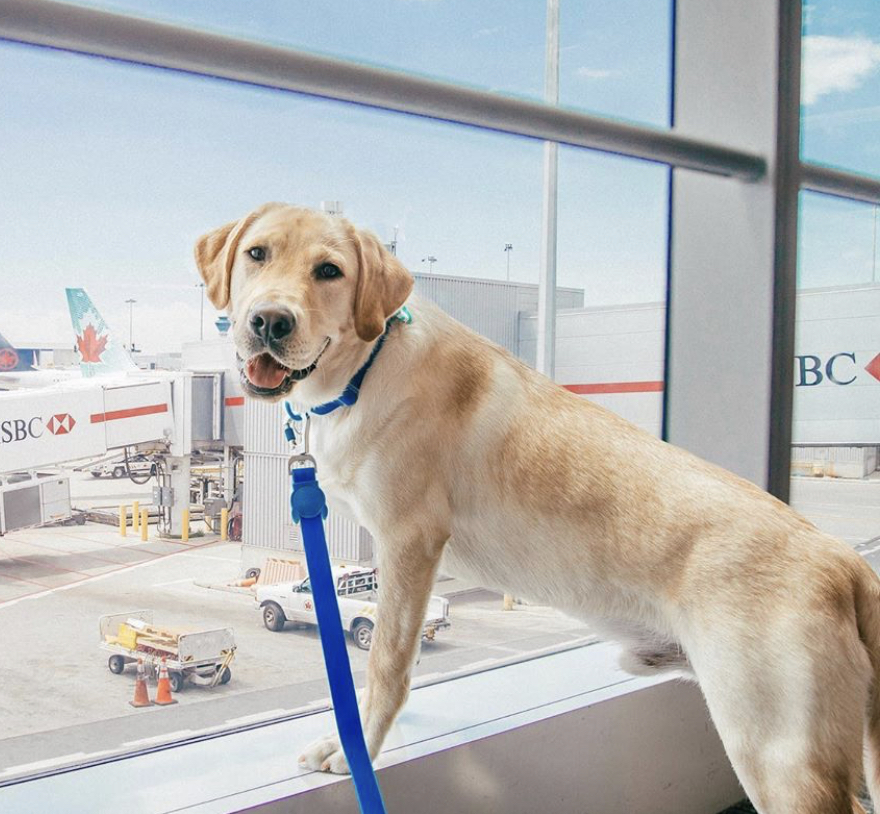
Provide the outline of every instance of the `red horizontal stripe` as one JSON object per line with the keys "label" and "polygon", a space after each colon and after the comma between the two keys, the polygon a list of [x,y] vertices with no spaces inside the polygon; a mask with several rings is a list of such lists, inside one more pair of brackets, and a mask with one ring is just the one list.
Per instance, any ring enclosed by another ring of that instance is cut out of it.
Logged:
{"label": "red horizontal stripe", "polygon": [[91,423],[98,423],[127,418],[168,412],[168,407],[167,403],[157,404],[102,413],[91,414]]}
{"label": "red horizontal stripe", "polygon": [[229,407],[240,406],[244,406],[244,396],[238,397],[227,397],[225,400],[225,406]]}
{"label": "red horizontal stripe", "polygon": [[653,392],[662,392],[664,388],[664,381],[641,381],[639,382],[620,382],[562,385],[566,389],[577,394],[599,394],[622,393]]}

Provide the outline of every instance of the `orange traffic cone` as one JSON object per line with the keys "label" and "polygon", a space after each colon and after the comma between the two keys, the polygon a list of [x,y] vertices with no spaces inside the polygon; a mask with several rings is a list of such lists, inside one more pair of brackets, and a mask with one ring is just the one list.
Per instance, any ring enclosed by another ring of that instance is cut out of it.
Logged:
{"label": "orange traffic cone", "polygon": [[146,681],[146,676],[143,661],[143,659],[138,659],[137,677],[134,698],[130,703],[133,707],[141,707],[150,706],[152,703],[149,697]]}
{"label": "orange traffic cone", "polygon": [[158,705],[169,705],[179,703],[171,697],[171,690],[169,676],[164,657],[160,665],[157,692],[155,702]]}

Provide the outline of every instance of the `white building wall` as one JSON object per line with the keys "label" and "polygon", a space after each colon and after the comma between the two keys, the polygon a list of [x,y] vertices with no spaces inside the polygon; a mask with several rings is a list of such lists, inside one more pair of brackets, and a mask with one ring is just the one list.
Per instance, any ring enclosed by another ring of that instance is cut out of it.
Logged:
{"label": "white building wall", "polygon": [[[664,370],[665,307],[661,302],[623,306],[560,311],[557,316],[556,381],[577,393],[613,411],[659,437],[662,429],[662,386]],[[532,314],[522,314],[520,320],[521,342],[517,355],[532,366],[535,360],[537,318]]]}
{"label": "white building wall", "polygon": [[880,284],[854,287],[807,290],[798,295],[796,348],[798,356],[795,372],[794,426],[793,435],[796,444],[880,444],[880,351]]}
{"label": "white building wall", "polygon": [[[828,453],[827,447],[876,447],[880,442],[880,284],[805,290],[798,294],[793,444],[817,447],[814,453],[800,453],[794,470],[799,472],[814,461],[836,463],[835,474],[872,470],[874,455],[857,453]],[[558,315],[556,381],[615,412],[653,433],[661,434],[664,362],[665,304],[657,303],[560,311]],[[536,319],[533,314],[521,314],[519,356],[529,363],[534,363]],[[718,368],[702,373],[709,378],[724,368],[725,358],[718,359]],[[732,347],[729,354],[735,355],[739,349]]]}
{"label": "white building wall", "polygon": [[[517,353],[519,342],[519,315],[523,312],[535,313],[537,309],[538,288],[537,284],[463,278],[429,274],[415,274],[415,292],[439,305],[446,312],[467,326],[513,353]],[[557,288],[557,307],[562,308],[578,308],[583,306],[584,294],[583,289]]]}

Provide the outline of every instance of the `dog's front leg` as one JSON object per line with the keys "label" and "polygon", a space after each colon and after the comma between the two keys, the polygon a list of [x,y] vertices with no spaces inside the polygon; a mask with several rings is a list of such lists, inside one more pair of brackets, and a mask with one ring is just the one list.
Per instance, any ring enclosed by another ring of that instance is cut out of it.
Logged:
{"label": "dog's front leg", "polygon": [[[394,719],[406,700],[410,682],[410,672],[423,631],[425,615],[442,549],[442,543],[425,543],[422,538],[403,543],[396,541],[380,545],[379,587],[380,591],[377,619],[369,655],[366,690],[360,707],[366,743],[371,759],[376,757]],[[334,733],[310,745],[299,759],[300,764],[313,769],[343,774],[348,772],[347,762],[341,748],[338,736]]]}

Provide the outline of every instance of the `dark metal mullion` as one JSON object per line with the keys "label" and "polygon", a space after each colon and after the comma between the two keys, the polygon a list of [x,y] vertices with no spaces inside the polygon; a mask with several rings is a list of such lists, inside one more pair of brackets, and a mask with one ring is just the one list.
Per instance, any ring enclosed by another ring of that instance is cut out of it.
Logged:
{"label": "dark metal mullion", "polygon": [[793,389],[796,319],[799,184],[802,170],[799,157],[800,141],[800,96],[802,15],[800,2],[779,2],[778,18],[776,163],[773,168],[775,192],[774,231],[772,346],[767,490],[779,499],[788,502],[790,490],[793,407]]}

